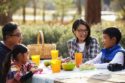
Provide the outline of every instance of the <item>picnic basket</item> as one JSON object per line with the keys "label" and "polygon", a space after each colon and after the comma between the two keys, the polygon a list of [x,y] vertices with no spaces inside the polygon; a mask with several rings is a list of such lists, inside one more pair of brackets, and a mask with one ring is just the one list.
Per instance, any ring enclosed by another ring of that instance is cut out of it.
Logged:
{"label": "picnic basket", "polygon": [[[56,48],[56,44],[45,44],[44,41],[44,36],[43,31],[39,31],[37,35],[37,44],[31,44],[26,46],[28,47],[30,56],[33,55],[40,55],[40,58],[43,59],[47,59],[51,58],[51,50],[55,50]],[[41,39],[41,44],[40,42]]]}

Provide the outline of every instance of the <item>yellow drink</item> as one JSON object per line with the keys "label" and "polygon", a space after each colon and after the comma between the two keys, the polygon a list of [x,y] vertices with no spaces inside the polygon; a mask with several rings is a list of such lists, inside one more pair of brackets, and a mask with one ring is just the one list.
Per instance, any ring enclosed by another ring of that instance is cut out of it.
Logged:
{"label": "yellow drink", "polygon": [[79,67],[80,64],[82,64],[82,58],[83,54],[81,53],[75,53],[75,61],[76,67]]}
{"label": "yellow drink", "polygon": [[58,54],[59,54],[58,50],[53,50],[52,49],[51,54],[52,59],[58,59]]}
{"label": "yellow drink", "polygon": [[40,55],[32,55],[31,58],[34,63],[38,66],[39,66],[40,62]]}
{"label": "yellow drink", "polygon": [[52,71],[53,73],[57,73],[61,71],[61,60],[51,60],[51,65]]}

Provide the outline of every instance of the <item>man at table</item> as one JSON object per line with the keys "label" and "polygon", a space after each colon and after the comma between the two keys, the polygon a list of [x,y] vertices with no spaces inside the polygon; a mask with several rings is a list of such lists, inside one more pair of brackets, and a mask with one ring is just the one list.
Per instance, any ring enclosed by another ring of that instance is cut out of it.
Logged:
{"label": "man at table", "polygon": [[113,64],[117,65],[113,67],[115,68],[117,67],[121,68],[117,70],[119,70],[123,68],[125,66],[124,61],[124,55],[125,51],[121,46],[119,43],[121,39],[122,35],[121,37],[121,33],[118,28],[112,27],[108,27],[110,28],[106,28],[103,32],[103,40],[102,38],[103,42],[103,45],[104,47],[98,55],[93,59],[85,63],[88,64],[95,64],[93,65],[97,68],[110,68],[108,67],[112,64]]}
{"label": "man at table", "polygon": [[1,69],[2,71],[2,67],[3,61],[4,61],[7,54],[12,50],[14,46],[20,43],[21,43],[22,39],[22,35],[20,29],[18,25],[13,23],[7,23],[2,29],[3,41],[0,42],[0,82],[2,83],[2,79],[1,74],[2,76],[2,72]]}

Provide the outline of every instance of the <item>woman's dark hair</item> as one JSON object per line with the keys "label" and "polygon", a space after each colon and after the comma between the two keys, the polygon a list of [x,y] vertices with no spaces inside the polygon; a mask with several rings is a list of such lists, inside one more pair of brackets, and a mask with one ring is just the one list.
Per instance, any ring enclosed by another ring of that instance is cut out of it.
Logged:
{"label": "woman's dark hair", "polygon": [[90,34],[91,36],[91,32],[90,27],[87,22],[86,22],[81,19],[77,19],[73,24],[72,29],[73,32],[77,30],[79,26],[80,25],[82,25],[86,26],[88,33],[88,34],[85,40],[87,46],[88,45],[89,45],[91,39]]}
{"label": "woman's dark hair", "polygon": [[17,29],[18,25],[13,23],[8,23],[4,25],[2,29],[3,40],[6,40],[6,36],[12,35],[13,32],[15,32],[13,31]]}
{"label": "woman's dark hair", "polygon": [[110,27],[108,28],[107,28],[103,30],[103,34],[106,34],[111,38],[115,37],[116,39],[116,43],[117,45],[120,41],[122,36],[120,30],[118,28],[114,27]]}
{"label": "woman's dark hair", "polygon": [[21,44],[22,45],[16,45],[10,53],[6,56],[5,61],[3,65],[3,70],[2,75],[4,79],[5,77],[4,81],[6,81],[6,77],[10,69],[11,64],[11,60],[14,60],[18,61],[17,57],[19,53],[23,53],[22,54],[27,52],[29,50],[25,47],[27,46],[25,46]]}

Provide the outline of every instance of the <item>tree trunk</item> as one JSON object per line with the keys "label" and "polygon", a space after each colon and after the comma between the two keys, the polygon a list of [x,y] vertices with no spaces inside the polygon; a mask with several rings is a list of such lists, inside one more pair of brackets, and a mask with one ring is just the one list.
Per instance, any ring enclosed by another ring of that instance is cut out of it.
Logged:
{"label": "tree trunk", "polygon": [[61,17],[61,23],[65,22],[64,21],[64,16],[65,16],[64,12],[62,12]]}
{"label": "tree trunk", "polygon": [[46,5],[46,1],[44,0],[40,0],[42,1],[41,5],[42,3],[42,20],[44,23],[46,19],[45,18],[46,12],[45,11]]}
{"label": "tree trunk", "polygon": [[26,23],[26,5],[23,5],[22,11],[23,19],[23,23]]}
{"label": "tree trunk", "polygon": [[42,11],[42,19],[44,23],[45,21],[45,4],[43,4]]}
{"label": "tree trunk", "polygon": [[82,0],[76,0],[77,12],[80,17],[81,17],[82,12],[81,1]]}
{"label": "tree trunk", "polygon": [[96,24],[100,22],[101,22],[101,0],[86,0],[85,14],[85,20],[89,23],[87,24],[93,25],[91,24]]}
{"label": "tree trunk", "polygon": [[33,10],[34,8],[33,14],[34,18],[34,22],[36,22],[36,0],[33,0]]}
{"label": "tree trunk", "polygon": [[7,23],[12,21],[12,16],[11,12],[6,13],[8,14],[2,13],[0,13],[0,25],[3,25]]}
{"label": "tree trunk", "polygon": [[[8,10],[5,12],[4,13],[1,9],[0,12],[0,25],[3,25],[11,21],[12,21],[12,12],[10,10],[11,7],[8,5],[7,6]],[[1,1],[0,3],[0,7],[1,6],[7,3],[7,1]]]}
{"label": "tree trunk", "polygon": [[64,9],[64,5],[62,5],[62,9],[61,13],[62,11],[61,16],[61,23],[65,22],[64,21],[65,12]]}

